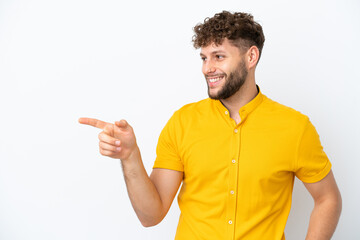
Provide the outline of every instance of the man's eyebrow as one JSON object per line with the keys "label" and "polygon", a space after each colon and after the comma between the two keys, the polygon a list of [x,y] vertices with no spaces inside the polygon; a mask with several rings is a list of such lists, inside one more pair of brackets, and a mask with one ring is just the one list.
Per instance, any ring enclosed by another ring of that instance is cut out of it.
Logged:
{"label": "man's eyebrow", "polygon": [[227,52],[220,50],[216,50],[218,51],[211,52],[212,55],[218,54],[222,53],[220,54],[224,54]]}
{"label": "man's eyebrow", "polygon": [[[218,51],[214,51],[209,54],[211,55],[222,54],[226,54],[226,52],[221,50],[216,50]],[[205,54],[201,53],[200,52],[200,56],[205,56]]]}

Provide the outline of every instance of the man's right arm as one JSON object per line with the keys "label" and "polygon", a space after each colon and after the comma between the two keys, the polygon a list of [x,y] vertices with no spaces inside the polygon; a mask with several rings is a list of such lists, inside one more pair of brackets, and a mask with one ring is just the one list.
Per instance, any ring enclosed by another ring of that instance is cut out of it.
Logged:
{"label": "man's right arm", "polygon": [[103,130],[99,135],[99,150],[102,155],[107,156],[121,160],[124,176],[130,200],[137,215],[143,226],[148,227],[156,225],[164,218],[168,211],[182,181],[183,177],[183,172],[165,169],[153,169],[150,178],[143,165],[139,148],[136,143],[135,135],[131,126],[124,120],[114,124],[108,123],[96,119],[82,118],[78,122],[88,125],[99,128]]}
{"label": "man's right arm", "polygon": [[150,227],[160,223],[167,213],[178,190],[183,178],[183,172],[166,169],[154,168],[149,178],[147,174],[142,162],[139,149],[137,150],[131,158],[126,161],[121,161],[128,193],[130,199],[133,207],[137,215],[143,226]]}

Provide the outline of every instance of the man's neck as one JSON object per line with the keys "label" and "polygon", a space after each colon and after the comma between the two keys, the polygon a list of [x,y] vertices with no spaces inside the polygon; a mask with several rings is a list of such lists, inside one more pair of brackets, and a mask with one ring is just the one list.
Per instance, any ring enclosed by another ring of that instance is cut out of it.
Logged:
{"label": "man's neck", "polygon": [[244,85],[239,89],[240,90],[230,97],[226,99],[221,99],[222,104],[228,109],[230,113],[230,117],[235,120],[236,124],[239,124],[241,120],[240,118],[239,111],[242,107],[248,103],[257,96],[258,92],[258,90],[256,86],[255,81],[248,81],[244,83]]}

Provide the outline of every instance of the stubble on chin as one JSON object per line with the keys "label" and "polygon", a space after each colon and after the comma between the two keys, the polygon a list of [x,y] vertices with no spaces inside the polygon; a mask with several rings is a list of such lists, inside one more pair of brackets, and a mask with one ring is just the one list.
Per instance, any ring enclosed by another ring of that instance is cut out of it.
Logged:
{"label": "stubble on chin", "polygon": [[225,76],[223,85],[215,94],[211,94],[209,84],[208,87],[208,94],[209,98],[216,100],[226,99],[230,97],[240,90],[240,89],[243,85],[244,84],[247,77],[248,73],[244,65],[245,64],[239,64],[238,70],[235,71],[230,73],[229,76]]}
{"label": "stubble on chin", "polygon": [[[220,100],[219,96],[221,92],[222,91],[224,86],[222,86],[219,90],[214,93],[211,93],[211,90],[209,85],[207,82],[208,94],[209,98],[212,99],[216,100]],[[224,79],[226,85],[226,81],[227,77],[225,74]]]}

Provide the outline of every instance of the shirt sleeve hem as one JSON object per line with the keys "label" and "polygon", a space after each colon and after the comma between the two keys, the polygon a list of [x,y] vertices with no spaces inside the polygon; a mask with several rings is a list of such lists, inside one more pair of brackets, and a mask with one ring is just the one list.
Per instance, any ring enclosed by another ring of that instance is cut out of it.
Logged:
{"label": "shirt sleeve hem", "polygon": [[330,172],[331,168],[331,163],[332,162],[328,161],[325,167],[318,173],[314,176],[308,177],[303,177],[299,178],[302,182],[307,183],[313,183],[317,182],[321,180],[325,177],[326,177],[329,172]]}
{"label": "shirt sleeve hem", "polygon": [[183,172],[184,171],[183,166],[179,164],[175,164],[160,162],[155,162],[154,166],[152,167],[155,168],[162,168],[172,170]]}

